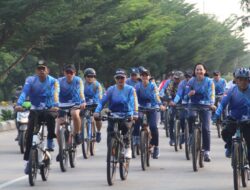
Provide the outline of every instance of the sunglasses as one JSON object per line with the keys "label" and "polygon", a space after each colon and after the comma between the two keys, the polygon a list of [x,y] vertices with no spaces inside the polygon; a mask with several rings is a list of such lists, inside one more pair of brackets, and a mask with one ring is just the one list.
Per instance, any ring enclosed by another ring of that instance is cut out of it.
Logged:
{"label": "sunglasses", "polygon": [[115,80],[124,80],[126,78],[124,77],[119,76],[115,78],[117,79]]}
{"label": "sunglasses", "polygon": [[87,75],[87,78],[94,78],[96,76],[92,75]]}
{"label": "sunglasses", "polygon": [[68,74],[73,75],[73,71],[69,70],[64,72],[66,72],[66,74]]}

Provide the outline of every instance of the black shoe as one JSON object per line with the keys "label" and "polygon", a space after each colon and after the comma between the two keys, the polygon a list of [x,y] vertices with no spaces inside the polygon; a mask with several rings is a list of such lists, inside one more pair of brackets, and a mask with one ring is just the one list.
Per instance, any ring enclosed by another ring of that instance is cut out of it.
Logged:
{"label": "black shoe", "polygon": [[76,134],[75,136],[75,140],[77,145],[81,144],[82,142],[81,134]]}
{"label": "black shoe", "polygon": [[204,161],[207,162],[211,162],[211,159],[209,155],[208,154],[204,154]]}

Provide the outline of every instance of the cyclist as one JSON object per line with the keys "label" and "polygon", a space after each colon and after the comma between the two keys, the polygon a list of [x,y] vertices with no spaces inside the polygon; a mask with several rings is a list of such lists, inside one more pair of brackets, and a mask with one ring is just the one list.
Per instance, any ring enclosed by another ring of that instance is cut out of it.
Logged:
{"label": "cyclist", "polygon": [[[184,75],[185,79],[181,81],[179,85],[178,86],[177,92],[175,97],[173,101],[170,102],[170,106],[175,106],[177,104],[186,104],[187,102],[185,100],[185,96],[187,96],[187,88],[186,88],[188,81],[192,78],[193,72],[192,70],[186,70],[184,73]],[[181,144],[183,144],[185,139],[184,138],[184,132],[185,122],[186,112],[184,111],[182,111],[180,117],[180,123],[183,136],[182,134],[181,139]]]}
{"label": "cyclist", "polygon": [[[126,81],[126,85],[127,84],[135,88],[136,84],[138,84],[140,81],[139,69],[137,68],[132,68],[131,70],[130,79],[129,77]],[[132,131],[133,145],[139,145],[140,141],[139,135],[135,135],[139,133],[136,133],[137,129],[138,131],[140,127],[140,122],[141,121],[137,120],[134,122],[134,126]],[[137,101],[137,100],[138,99],[134,100]],[[138,105],[138,102],[137,103]]]}
{"label": "cyclist", "polygon": [[[58,80],[60,85],[60,89],[59,98],[60,103],[75,103],[80,105],[80,109],[84,109],[86,104],[85,105],[84,89],[83,82],[81,78],[77,76],[76,75],[76,70],[74,65],[66,65],[64,69],[64,77],[59,78]],[[82,140],[81,137],[81,125],[80,110],[78,109],[71,109],[71,114],[73,122],[75,135],[75,140],[77,144],[80,144]],[[59,127],[64,121],[65,112],[59,112],[59,115],[57,121],[57,136],[59,136]]]}
{"label": "cyclist", "polygon": [[226,94],[227,92],[227,91],[236,85],[235,72],[233,72],[233,79],[228,82],[226,88]]}
{"label": "cyclist", "polygon": [[[122,125],[122,132],[124,136],[125,150],[125,157],[128,158],[132,158],[132,152],[130,144],[130,129],[132,125],[133,116],[134,117],[136,117],[138,113],[138,108],[137,101],[135,101],[137,98],[136,93],[134,88],[126,84],[126,72],[122,69],[117,69],[114,76],[116,83],[116,84],[108,88],[108,89],[102,99],[99,103],[98,106],[95,111],[94,116],[94,117],[99,119],[101,110],[102,110],[106,103],[108,103],[109,107],[109,109],[113,112],[123,113],[127,118],[128,116],[128,121],[125,121]],[[110,120],[108,123],[108,130],[107,128],[108,133],[113,131],[113,124]]]}
{"label": "cyclist", "polygon": [[[211,109],[215,109],[214,105],[215,101],[215,89],[213,81],[208,76],[208,71],[205,65],[201,63],[197,63],[194,68],[194,72],[193,70],[194,75],[193,76],[189,81],[187,85],[187,91],[189,99],[190,104],[195,104],[201,106],[201,110],[202,109],[202,105],[205,105],[210,106]],[[202,135],[204,155],[204,161],[209,162],[211,161],[210,154],[209,156],[210,150],[211,139],[210,134],[210,127],[211,111],[203,110],[200,112],[200,116],[202,121]],[[192,126],[192,122],[193,124],[195,119],[193,113],[191,112],[189,116],[189,126]]]}
{"label": "cyclist", "polygon": [[184,76],[183,72],[179,71],[175,71],[174,75],[173,76],[173,80],[172,80],[167,84],[169,85],[164,85],[164,86],[160,92],[161,96],[162,97],[166,100],[171,107],[170,108],[170,114],[169,127],[170,139],[170,143],[169,141],[170,146],[173,146],[175,141],[174,138],[174,131],[173,133],[174,127],[174,121],[176,113],[176,109],[172,106],[174,105],[173,102],[177,92],[178,86],[183,78],[184,78]]}
{"label": "cyclist", "polygon": [[132,68],[131,70],[130,79],[129,77],[126,81],[126,85],[127,84],[131,86],[135,87],[135,86],[139,81],[140,80],[139,73],[139,69],[137,68]]}
{"label": "cyclist", "polygon": [[[229,115],[227,119],[238,120],[242,119],[243,115],[248,115],[249,117],[250,111],[250,88],[249,81],[248,83],[250,73],[248,69],[246,68],[238,68],[240,69],[236,69],[235,74],[236,83],[237,85],[233,87],[228,91],[227,95],[223,97],[221,103],[217,109],[213,118],[214,123],[219,118],[223,111],[227,106],[228,104],[229,114]],[[225,153],[226,157],[230,157],[231,155],[232,136],[235,134],[236,129],[234,125],[227,125],[222,131],[222,137],[225,142],[226,142],[225,149],[226,147],[226,151]],[[247,144],[248,150],[248,159],[250,164],[250,125],[243,128],[243,135]]]}
{"label": "cyclist", "polygon": [[[23,90],[17,102],[17,106],[14,109],[18,111],[23,110],[21,106],[25,100],[27,96],[29,96],[31,103],[33,107],[44,108],[48,108],[54,111],[58,111],[59,97],[59,84],[57,80],[48,74],[49,72],[47,64],[43,59],[37,62],[36,75],[32,76],[29,76],[26,80],[24,85]],[[38,122],[45,121],[47,124],[48,131],[47,142],[47,146],[48,150],[53,151],[54,145],[53,138],[56,138],[55,131],[55,118],[57,113],[53,112],[48,112],[43,114],[38,115]],[[29,120],[28,125],[26,141],[26,149],[24,154],[25,166],[25,174],[28,174],[28,167],[29,169],[28,162],[30,149],[32,145],[32,140],[34,127],[35,117],[35,113],[31,112],[29,116]]]}
{"label": "cyclist", "polygon": [[[137,84],[135,88],[137,93],[139,105],[143,107],[154,108],[159,108],[159,106],[162,111],[166,108],[162,105],[159,95],[158,89],[155,83],[149,81],[150,77],[150,71],[144,68],[141,68],[140,73],[141,78],[142,82]],[[160,154],[159,145],[159,135],[157,125],[157,111],[153,109],[147,115],[152,138],[150,143],[151,147],[154,147],[153,156],[153,158],[157,159],[158,158]],[[134,134],[135,136],[139,136],[139,130],[136,130]],[[140,119],[142,123],[142,118],[140,118]]]}
{"label": "cyclist", "polygon": [[[88,68],[84,70],[84,74],[85,82],[84,87],[84,92],[87,104],[88,103],[93,103],[98,104],[101,99],[102,99],[103,93],[103,89],[101,85],[96,79],[96,71],[92,68]],[[96,141],[98,144],[101,140],[101,133],[102,121],[97,119],[95,121],[97,130],[96,135]]]}

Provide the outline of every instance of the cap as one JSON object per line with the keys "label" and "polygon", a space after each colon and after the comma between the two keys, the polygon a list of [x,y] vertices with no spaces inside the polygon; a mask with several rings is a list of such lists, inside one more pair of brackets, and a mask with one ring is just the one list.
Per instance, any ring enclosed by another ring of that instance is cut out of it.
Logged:
{"label": "cap", "polygon": [[121,69],[117,69],[114,76],[115,78],[119,76],[124,77],[126,77],[126,73],[125,70]]}
{"label": "cap", "polygon": [[40,67],[47,67],[47,62],[44,60],[39,60],[37,63],[37,68]]}
{"label": "cap", "polygon": [[72,72],[76,71],[76,69],[74,65],[73,64],[71,65],[67,65],[64,67],[64,71],[74,71]]}

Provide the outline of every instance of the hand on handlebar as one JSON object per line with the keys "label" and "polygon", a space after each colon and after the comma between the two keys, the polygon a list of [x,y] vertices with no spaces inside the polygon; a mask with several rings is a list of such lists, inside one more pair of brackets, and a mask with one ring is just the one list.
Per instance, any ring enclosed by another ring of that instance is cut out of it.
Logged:
{"label": "hand on handlebar", "polygon": [[95,119],[100,119],[101,118],[101,114],[96,112],[93,114],[93,115]]}
{"label": "hand on handlebar", "polygon": [[80,109],[83,110],[85,109],[86,105],[86,103],[82,103],[80,106]]}
{"label": "hand on handlebar", "polygon": [[175,107],[173,106],[177,105],[172,101],[169,102],[169,106]]}
{"label": "hand on handlebar", "polygon": [[57,107],[54,107],[50,108],[50,111],[58,111],[60,109]]}
{"label": "hand on handlebar", "polygon": [[162,105],[160,105],[160,109],[161,111],[165,111],[166,109],[166,107]]}
{"label": "hand on handlebar", "polygon": [[216,111],[217,107],[215,105],[211,105],[210,108],[212,111]]}
{"label": "hand on handlebar", "polygon": [[25,109],[21,106],[15,106],[14,110],[15,108],[15,111],[23,111]]}
{"label": "hand on handlebar", "polygon": [[192,96],[195,95],[195,90],[191,90],[188,94],[188,96]]}

